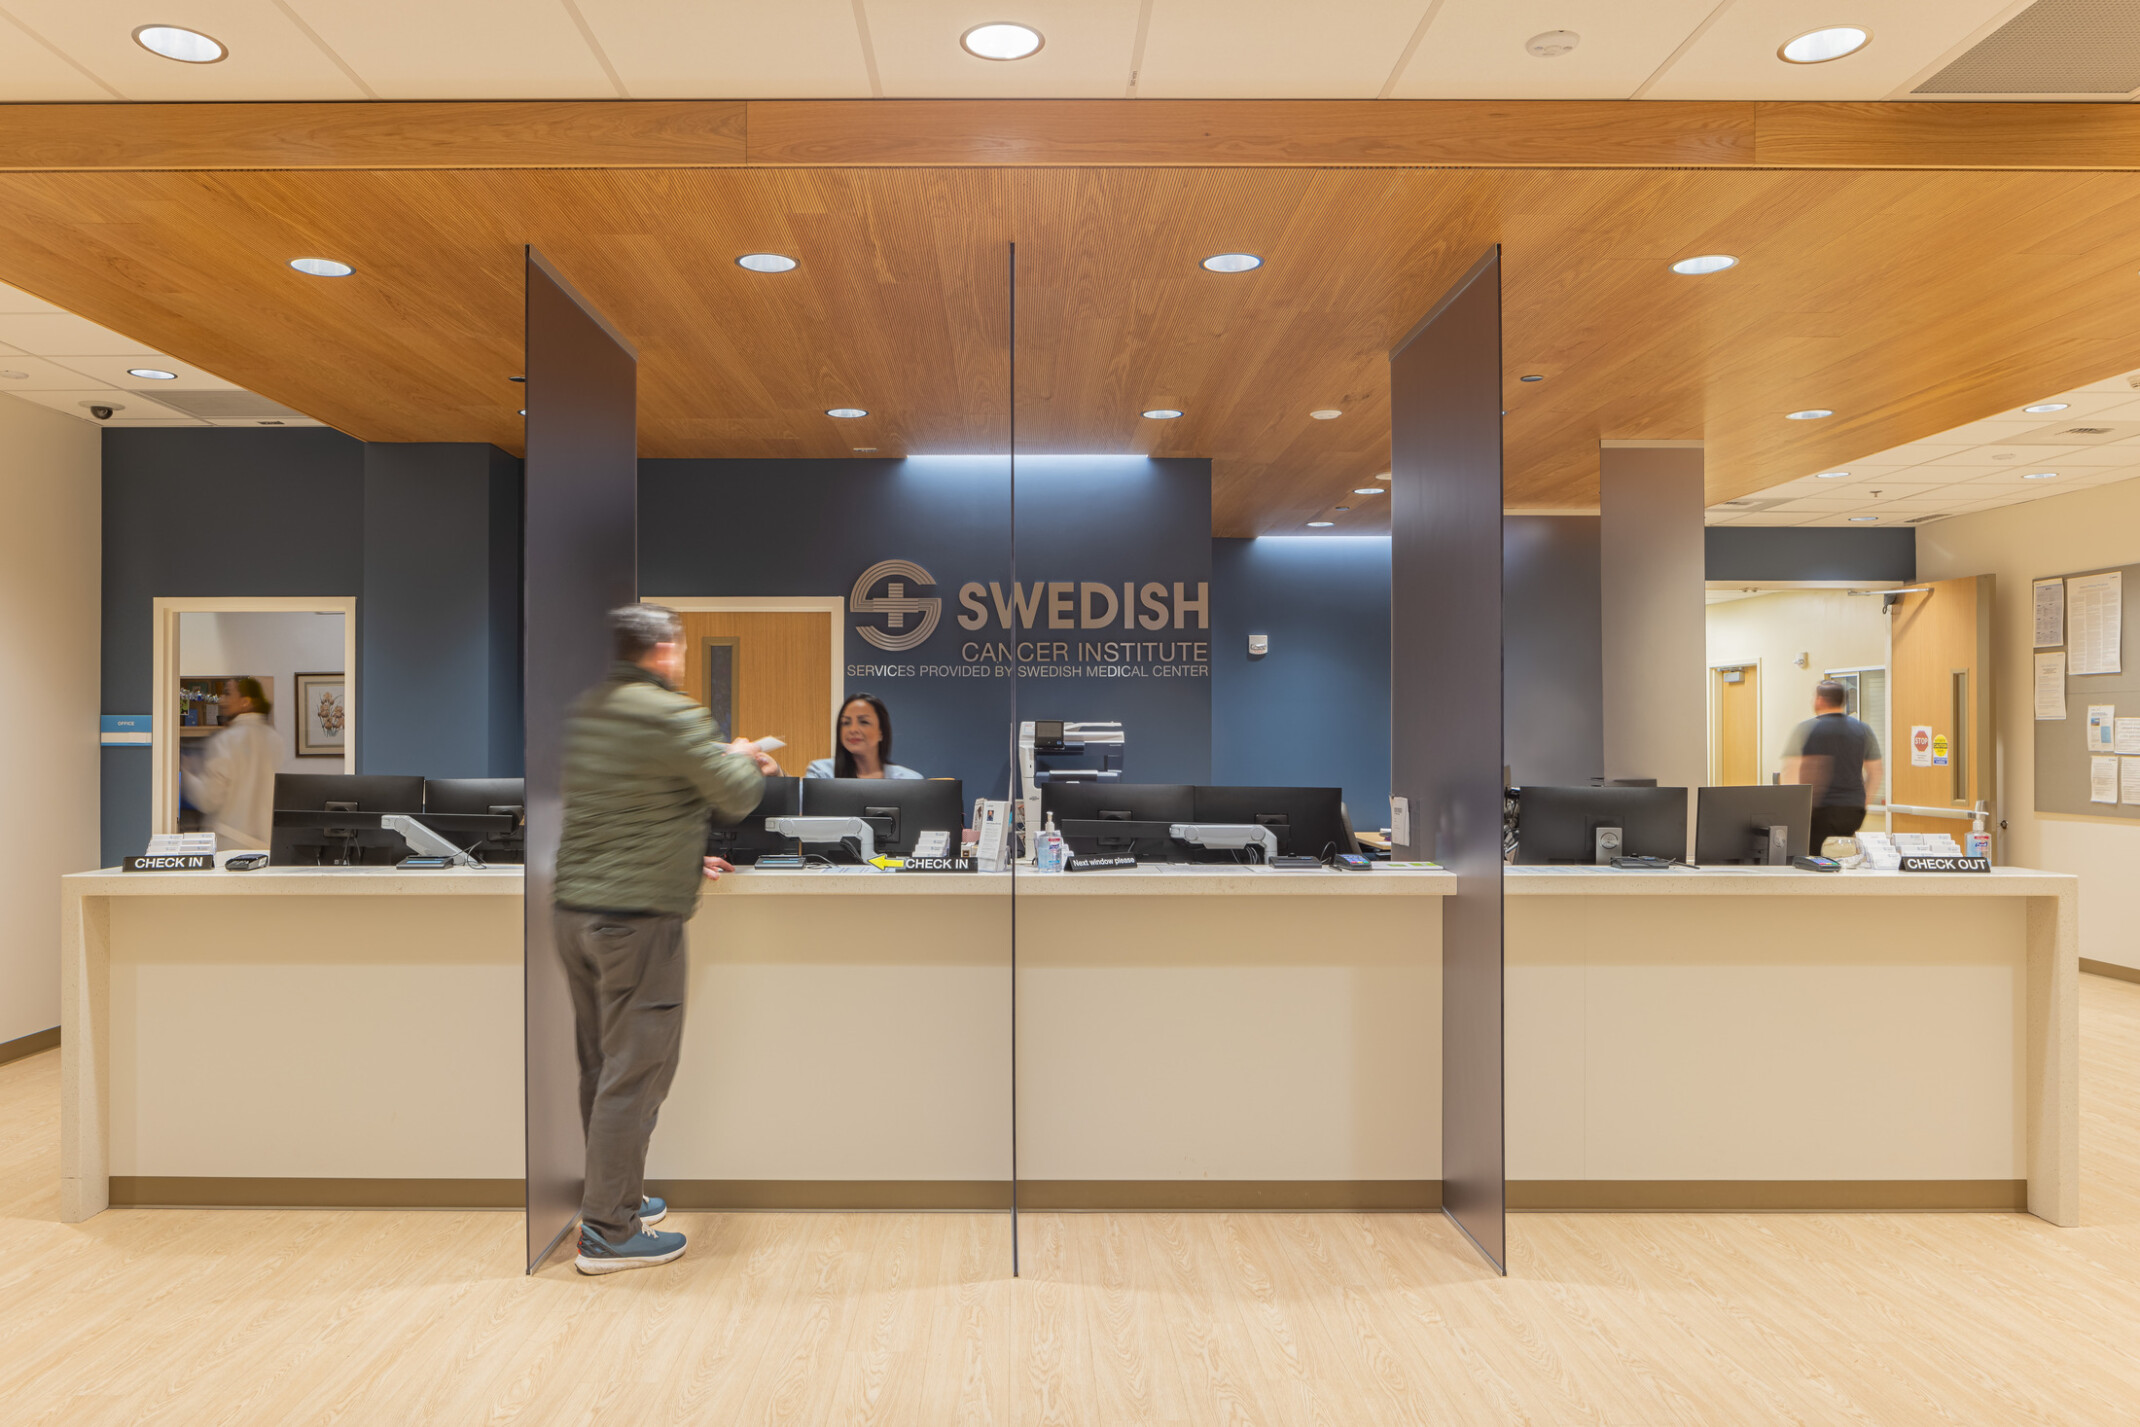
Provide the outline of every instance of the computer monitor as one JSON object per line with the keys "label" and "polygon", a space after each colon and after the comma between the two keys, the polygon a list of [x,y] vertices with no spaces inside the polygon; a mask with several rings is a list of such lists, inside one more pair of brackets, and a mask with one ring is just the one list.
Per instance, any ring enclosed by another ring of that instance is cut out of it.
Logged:
{"label": "computer monitor", "polygon": [[437,814],[462,815],[508,814],[515,820],[511,832],[455,828],[443,820],[431,825],[441,834],[487,863],[519,864],[525,861],[525,780],[517,778],[462,778],[454,779],[428,779],[425,783],[423,812],[428,816]]}
{"label": "computer monitor", "polygon": [[1094,782],[1059,783],[1050,781],[1040,787],[1043,819],[1052,813],[1057,829],[1075,856],[1135,856],[1155,860],[1182,860],[1186,853],[1170,836],[1169,827],[1194,820],[1193,788],[1189,785]]}
{"label": "computer monitor", "polygon": [[1598,832],[1604,828],[1619,828],[1622,834],[1615,855],[1655,857],[1683,860],[1686,854],[1687,789],[1679,787],[1620,787],[1526,786],[1517,791],[1516,864],[1595,864],[1599,861]]}
{"label": "computer monitor", "polygon": [[[1821,849],[1810,847],[1813,787],[1805,784],[1705,787],[1698,790],[1695,861],[1702,865],[1777,862],[1787,865],[1791,856],[1818,855]],[[1778,824],[1787,827],[1787,845],[1779,859],[1767,857],[1768,830]]]}
{"label": "computer monitor", "polygon": [[424,810],[425,781],[421,776],[276,774],[274,795],[274,824],[271,834],[270,862],[275,865],[318,866],[394,866],[410,853],[402,836],[378,827],[376,816],[341,826],[319,815],[337,812],[421,814]]}
{"label": "computer monitor", "polygon": [[[1260,825],[1269,827],[1277,839],[1279,856],[1312,856],[1325,861],[1339,855],[1359,852],[1342,802],[1342,789],[1305,787],[1237,787],[1197,785],[1193,790],[1193,821],[1198,823]],[[1197,860],[1238,861],[1231,851],[1200,850],[1192,854]]]}
{"label": "computer monitor", "polygon": [[888,856],[911,856],[922,832],[948,832],[946,855],[958,855],[966,812],[960,779],[803,779],[801,816],[810,817],[860,817],[871,823],[877,853]]}
{"label": "computer monitor", "polygon": [[767,777],[758,806],[733,825],[714,824],[709,827],[706,855],[720,857],[736,865],[752,865],[762,856],[794,853],[797,847],[794,840],[766,830],[766,818],[800,815],[800,777]]}

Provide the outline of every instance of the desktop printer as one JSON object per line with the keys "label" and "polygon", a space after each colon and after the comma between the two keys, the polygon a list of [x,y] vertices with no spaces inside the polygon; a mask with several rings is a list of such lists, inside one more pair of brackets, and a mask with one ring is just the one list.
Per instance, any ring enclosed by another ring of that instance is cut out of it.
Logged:
{"label": "desktop printer", "polygon": [[[1020,825],[1019,831],[1032,832],[1042,827],[1041,787],[1050,782],[1120,781],[1127,743],[1120,722],[1075,722],[1034,720],[1018,724],[1017,758]],[[1029,840],[1023,844],[1028,857],[1033,850]]]}

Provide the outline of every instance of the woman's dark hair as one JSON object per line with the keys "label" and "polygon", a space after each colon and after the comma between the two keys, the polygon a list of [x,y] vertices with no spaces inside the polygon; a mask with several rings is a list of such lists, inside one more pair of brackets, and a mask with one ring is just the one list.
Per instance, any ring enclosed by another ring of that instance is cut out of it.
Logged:
{"label": "woman's dark hair", "polygon": [[[865,702],[874,711],[881,733],[878,755],[880,770],[890,767],[892,746],[892,725],[887,706],[879,697],[868,693],[856,693],[843,700],[840,710],[841,717],[854,702]],[[835,751],[833,773],[836,778],[852,778],[858,776],[853,758],[840,738],[836,717],[835,734]]]}

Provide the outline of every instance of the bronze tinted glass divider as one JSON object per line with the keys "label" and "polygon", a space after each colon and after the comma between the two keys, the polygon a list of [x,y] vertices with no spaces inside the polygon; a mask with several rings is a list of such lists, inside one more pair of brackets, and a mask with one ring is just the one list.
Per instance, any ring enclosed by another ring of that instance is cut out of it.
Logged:
{"label": "bronze tinted glass divider", "polygon": [[531,247],[526,252],[524,593],[523,656],[526,797],[525,972],[526,1254],[531,1274],[573,1227],[579,1210],[584,1162],[572,1007],[554,944],[551,901],[561,824],[560,753],[564,714],[573,697],[603,677],[609,655],[604,613],[637,598],[636,352]]}
{"label": "bronze tinted glass divider", "polygon": [[1448,292],[1391,355],[1392,464],[1391,719],[1393,796],[1406,800],[1408,815],[1392,823],[1396,858],[1434,860],[1457,875],[1457,895],[1443,899],[1442,1208],[1500,1272],[1506,1273],[1502,861],[1503,777],[1501,335],[1499,249],[1496,245]]}

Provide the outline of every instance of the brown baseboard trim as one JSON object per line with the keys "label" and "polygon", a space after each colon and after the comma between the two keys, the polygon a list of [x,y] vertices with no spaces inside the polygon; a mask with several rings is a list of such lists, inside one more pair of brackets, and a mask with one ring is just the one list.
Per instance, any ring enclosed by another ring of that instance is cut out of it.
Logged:
{"label": "brown baseboard trim", "polygon": [[[2087,958],[2079,958],[2080,971],[2129,982],[2140,983],[2140,969]],[[0,1059],[4,1059],[4,1049],[0,1049]]]}
{"label": "brown baseboard trim", "polygon": [[1619,1180],[1511,1181],[1507,1185],[1507,1206],[1510,1211],[1571,1212],[1959,1211],[1970,1212],[2027,1212],[2027,1180],[1817,1181],[1623,1181]]}
{"label": "brown baseboard trim", "polygon": [[1018,1190],[1021,1210],[1166,1211],[1304,1211],[1439,1212],[1441,1201],[1441,1181],[1218,1181],[1196,1180],[1117,1181],[1086,1180],[1020,1180]]}
{"label": "brown baseboard trim", "polygon": [[828,1180],[782,1181],[761,1180],[733,1181],[650,1179],[645,1192],[665,1198],[673,1209],[688,1212],[758,1211],[974,1211],[1008,1211],[1013,1201],[1010,1181],[850,1181]]}
{"label": "brown baseboard trim", "polygon": [[194,1177],[113,1175],[109,1181],[109,1203],[114,1207],[161,1207],[524,1210],[526,1199],[523,1179],[430,1179]]}
{"label": "brown baseboard trim", "polygon": [[56,1048],[61,1044],[61,1029],[56,1026],[45,1030],[32,1033],[0,1044],[0,1065]]}

